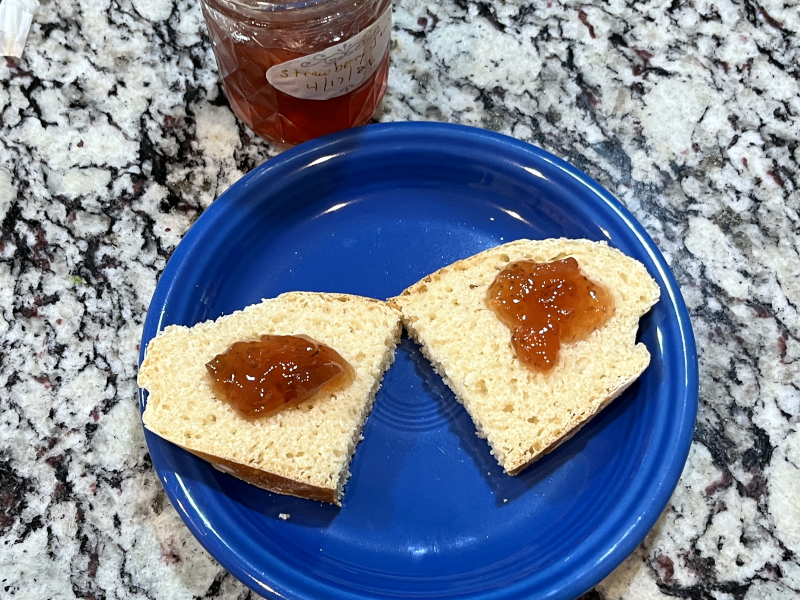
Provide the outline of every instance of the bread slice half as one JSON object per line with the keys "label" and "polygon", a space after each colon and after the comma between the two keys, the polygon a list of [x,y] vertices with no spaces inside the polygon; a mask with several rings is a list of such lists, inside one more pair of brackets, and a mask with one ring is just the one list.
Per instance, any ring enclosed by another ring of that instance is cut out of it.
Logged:
{"label": "bread slice half", "polygon": [[[450,265],[426,277],[388,301],[402,310],[404,323],[411,337],[421,345],[422,351],[471,416],[479,436],[486,438],[495,457],[508,474],[515,475],[574,434],[612,400],[620,395],[647,367],[650,357],[644,345],[635,343],[639,320],[659,299],[660,289],[642,264],[604,243],[583,240],[552,239],[543,241],[520,240],[496,247]],[[510,329],[500,321],[486,303],[487,290],[500,270],[512,261],[531,260],[544,263],[566,258],[575,257],[585,277],[606,287],[614,297],[615,313],[607,323],[584,340],[562,347],[555,367],[547,373],[534,372],[520,363],[512,346]]]}
{"label": "bread slice half", "polygon": [[[344,485],[350,474],[348,468],[384,373],[394,360],[394,351],[402,330],[399,311],[380,301],[352,295],[294,292],[270,299],[218,319],[189,327],[169,326],[149,343],[138,377],[139,385],[150,393],[142,420],[147,429],[210,462],[217,468],[258,486],[275,492],[340,504]],[[265,334],[286,335],[304,334],[335,349],[355,370],[353,381],[344,389],[327,393],[322,392],[293,408],[288,408],[271,416],[253,420],[242,417],[212,393],[205,364],[236,342],[256,340]]]}

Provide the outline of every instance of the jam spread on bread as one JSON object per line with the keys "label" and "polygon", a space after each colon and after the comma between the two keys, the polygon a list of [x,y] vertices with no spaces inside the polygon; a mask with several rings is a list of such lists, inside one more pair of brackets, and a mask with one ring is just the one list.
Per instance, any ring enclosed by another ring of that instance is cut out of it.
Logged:
{"label": "jam spread on bread", "polygon": [[525,260],[509,263],[497,276],[487,292],[487,303],[503,323],[511,329],[513,346],[521,362],[532,370],[546,372],[554,367],[562,344],[582,340],[604,325],[614,313],[613,299],[606,289],[586,278],[581,272],[577,261],[572,257],[547,263]]}
{"label": "jam spread on bread", "polygon": [[353,370],[347,361],[335,350],[305,335],[286,336],[280,335],[264,335],[257,341],[235,343],[225,352],[215,357],[205,365],[211,377],[211,389],[217,397],[227,402],[241,415],[248,418],[258,418],[265,417],[291,406],[295,406],[324,390],[332,391],[336,388],[346,386],[352,378]]}

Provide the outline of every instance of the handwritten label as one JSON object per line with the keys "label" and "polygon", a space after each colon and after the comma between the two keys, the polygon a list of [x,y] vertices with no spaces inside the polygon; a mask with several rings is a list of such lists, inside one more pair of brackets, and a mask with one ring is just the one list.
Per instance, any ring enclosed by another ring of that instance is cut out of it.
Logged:
{"label": "handwritten label", "polygon": [[307,99],[324,100],[340,96],[362,85],[377,69],[388,48],[390,36],[391,20],[391,5],[374,23],[351,38],[317,53],[288,61],[271,67],[266,73],[267,81],[277,89],[294,97]]}

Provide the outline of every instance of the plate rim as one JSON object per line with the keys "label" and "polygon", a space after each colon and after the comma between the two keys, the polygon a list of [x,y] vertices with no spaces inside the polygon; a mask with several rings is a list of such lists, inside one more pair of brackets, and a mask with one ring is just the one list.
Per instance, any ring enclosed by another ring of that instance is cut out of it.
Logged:
{"label": "plate rim", "polygon": [[[414,141],[418,143],[441,143],[452,138],[506,148],[510,156],[522,152],[535,160],[547,163],[589,190],[634,236],[651,260],[664,284],[661,299],[673,309],[681,343],[685,380],[681,383],[683,411],[673,455],[682,459],[670,462],[667,476],[661,478],[647,508],[606,554],[580,570],[580,574],[557,590],[552,589],[543,597],[574,598],[595,586],[628,557],[642,541],[666,507],[680,477],[691,446],[698,407],[699,383],[696,346],[689,314],[677,283],[662,254],[642,225],[622,203],[596,181],[566,161],[538,147],[498,133],[463,125],[426,122],[398,122],[377,124],[336,133],[291,148],[259,165],[236,182],[204,211],[179,242],[161,274],[149,306],[143,328],[139,357],[139,366],[143,360],[147,343],[161,330],[168,300],[186,259],[202,241],[202,237],[227,210],[241,200],[247,187],[280,174],[284,170],[303,164],[309,165],[321,157],[361,151],[368,145]],[[257,593],[273,598],[285,598],[284,593],[293,594],[297,589],[276,590],[243,567],[231,554],[232,548],[220,539],[206,536],[202,516],[191,502],[181,503],[181,498],[162,472],[164,465],[158,443],[167,443],[145,429],[145,438],[153,465],[171,502],[191,532],[204,548],[232,574]],[[525,578],[493,593],[479,596],[486,599],[525,597],[533,591],[524,587]],[[336,588],[341,599],[360,599],[365,597]],[[140,417],[146,402],[146,391],[138,387]],[[332,588],[327,584],[317,588],[319,592],[329,593]],[[460,595],[451,598],[472,598]]]}

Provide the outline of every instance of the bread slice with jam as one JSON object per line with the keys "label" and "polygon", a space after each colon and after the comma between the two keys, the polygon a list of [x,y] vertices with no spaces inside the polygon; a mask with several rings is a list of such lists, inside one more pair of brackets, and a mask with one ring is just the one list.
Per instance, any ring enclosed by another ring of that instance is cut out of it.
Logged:
{"label": "bread slice with jam", "polygon": [[[584,240],[552,239],[540,241],[520,240],[498,246],[440,269],[388,301],[401,311],[406,329],[470,415],[480,436],[488,440],[493,455],[508,474],[515,475],[575,434],[587,422],[632,384],[649,364],[650,356],[645,345],[636,342],[639,319],[658,301],[661,290],[642,264],[604,243]],[[583,340],[561,346],[554,368],[542,373],[521,363],[512,345],[512,332],[487,304],[487,291],[499,272],[511,263],[523,260],[548,263],[571,257],[577,259],[582,275],[610,291],[615,309],[609,320]]]}
{"label": "bread slice with jam", "polygon": [[[218,469],[269,491],[339,504],[349,475],[348,467],[386,370],[392,363],[401,331],[400,312],[381,301],[352,295],[292,291],[228,315],[190,327],[169,326],[149,342],[137,381],[149,394],[143,420],[146,429],[210,462]],[[265,335],[305,335],[336,350],[354,369],[345,386],[321,392],[298,405],[261,418],[246,418],[213,393],[207,363],[237,342],[254,341]]]}

